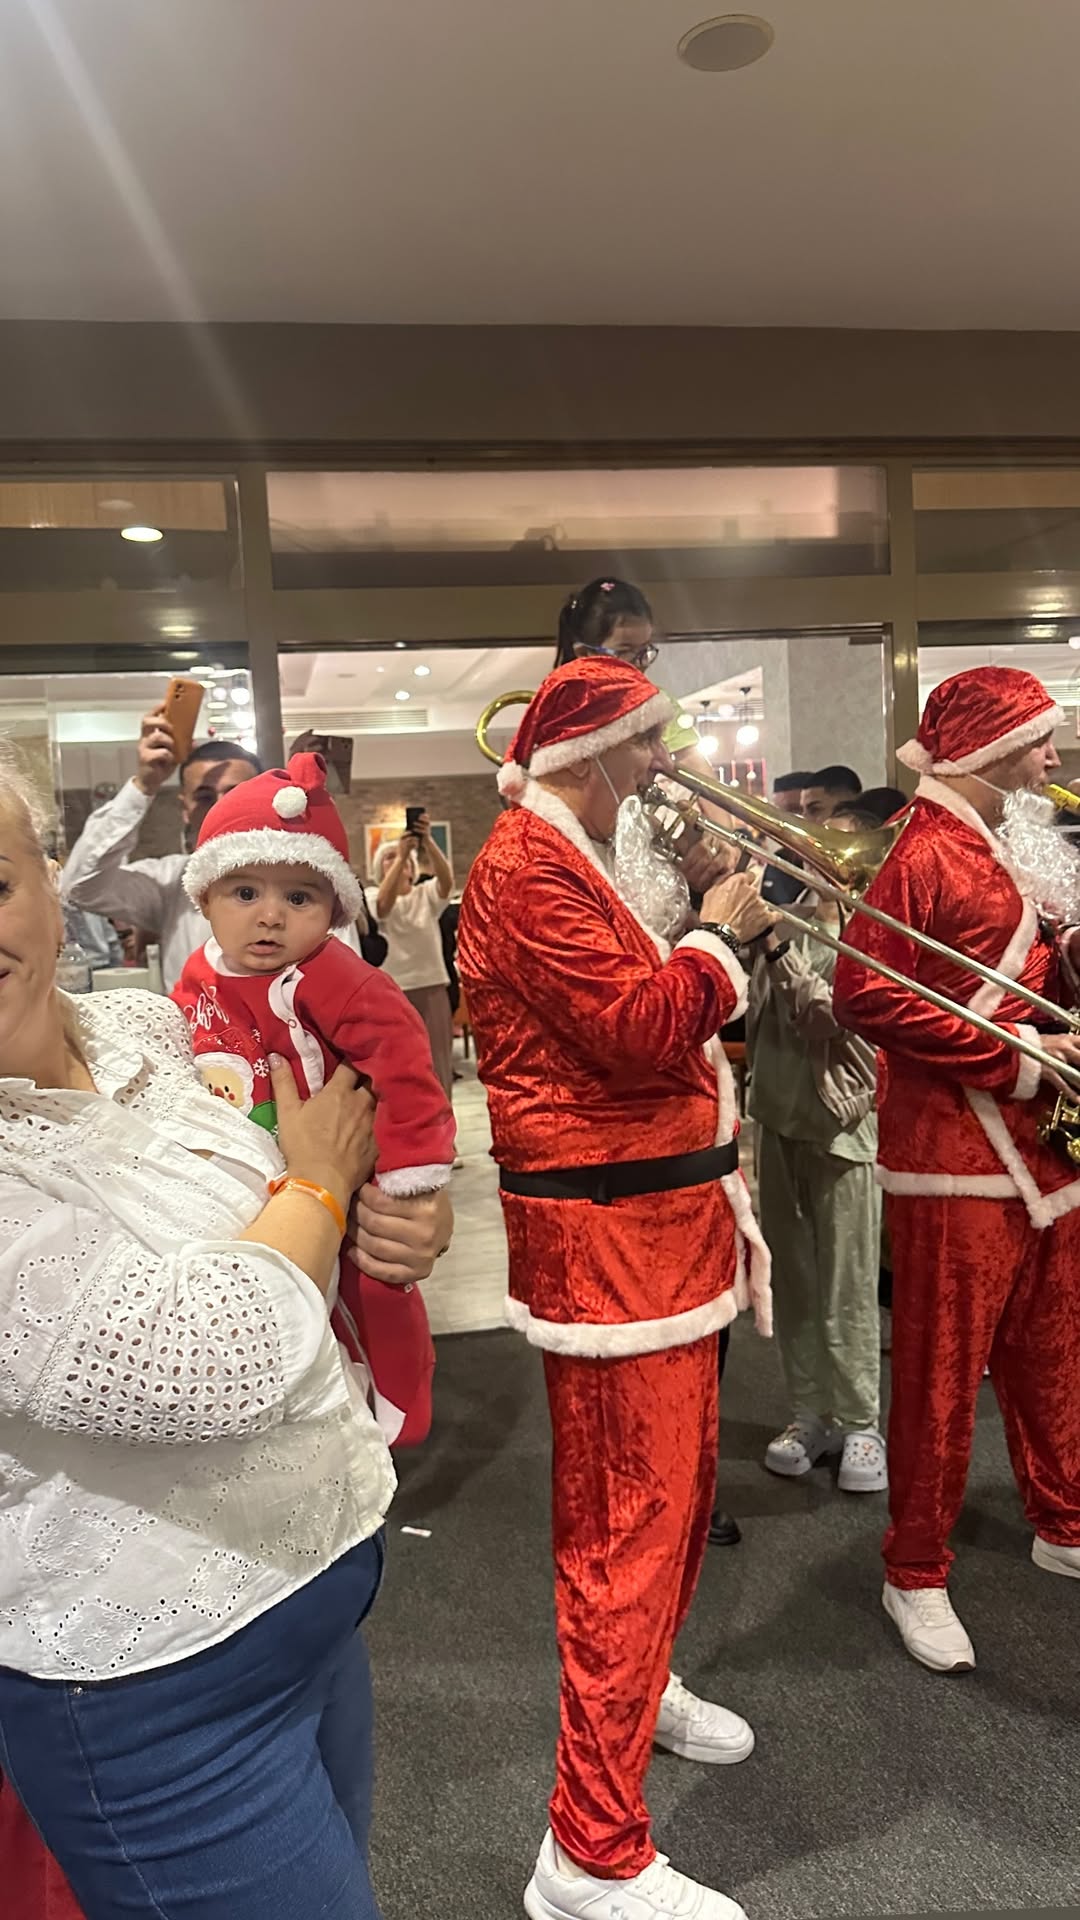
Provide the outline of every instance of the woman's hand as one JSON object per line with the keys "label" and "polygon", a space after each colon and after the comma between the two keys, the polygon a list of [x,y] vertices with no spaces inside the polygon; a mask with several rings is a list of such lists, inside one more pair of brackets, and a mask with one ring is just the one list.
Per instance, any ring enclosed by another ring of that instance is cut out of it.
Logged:
{"label": "woman's hand", "polygon": [[328,1189],[347,1211],[353,1193],[369,1179],[377,1158],[373,1121],[375,1102],[369,1090],[358,1086],[358,1076],[350,1067],[340,1064],[322,1090],[305,1102],[299,1096],[290,1065],[279,1056],[271,1056],[270,1069],[277,1112],[279,1145],[289,1174]]}
{"label": "woman's hand", "polygon": [[744,945],[766,934],[776,923],[778,916],[762,898],[755,881],[747,873],[736,873],[712,886],[704,898],[701,911],[701,919],[729,926]]}
{"label": "woman's hand", "polygon": [[407,1197],[393,1197],[372,1184],[367,1184],[356,1195],[348,1220],[348,1247],[354,1261],[365,1273],[390,1284],[409,1286],[428,1277],[438,1256],[447,1249],[453,1229],[453,1214],[448,1189]]}

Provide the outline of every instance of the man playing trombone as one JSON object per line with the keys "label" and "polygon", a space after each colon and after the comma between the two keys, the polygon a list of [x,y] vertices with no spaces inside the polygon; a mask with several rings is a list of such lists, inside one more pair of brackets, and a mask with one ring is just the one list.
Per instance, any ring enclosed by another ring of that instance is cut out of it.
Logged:
{"label": "man playing trombone", "polygon": [[[524,1903],[532,1920],[692,1912],[700,1920],[742,1920],[735,1902],[678,1874],[654,1848],[642,1788],[654,1741],[691,1760],[736,1763],[752,1752],[753,1732],[740,1716],[693,1696],[670,1670],[673,1645],[697,1583],[715,1485],[718,1333],[736,1312],[736,1275],[768,1330],[768,1261],[738,1168],[734,1093],[716,1033],[745,1007],[747,980],[735,952],[768,930],[774,917],[745,874],[711,884],[719,866],[699,843],[679,868],[658,853],[636,797],[670,764],[660,738],[673,708],[634,665],[612,657],[577,657],[550,674],[529,704],[498,782],[510,802],[472,868],[461,911],[458,956],[489,1106],[509,1248],[508,1319],[542,1350],[553,1435],[553,1537],[561,1678],[559,1750],[549,1826]],[[701,927],[687,933],[689,883],[705,892]]]}
{"label": "man playing trombone", "polygon": [[[879,1119],[879,1179],[886,1192],[894,1275],[891,1409],[888,1440],[891,1524],[886,1536],[884,1605],[911,1655],[938,1672],[971,1669],[975,1650],[948,1597],[949,1537],[962,1505],[980,1381],[989,1363],[1015,1475],[1034,1534],[1032,1557],[1046,1571],[1080,1578],[1080,1169],[1061,1149],[1065,1142],[1041,1137],[1060,1078],[1080,1064],[1080,1038],[1066,1028],[1072,995],[1062,962],[1060,930],[1080,921],[1080,864],[1053,826],[1053,806],[1040,792],[1058,761],[1052,733],[1064,716],[1034,677],[1015,669],[983,667],[949,678],[930,695],[916,738],[899,753],[921,776],[911,817],[869,891],[866,901],[942,942],[956,957],[928,953],[897,932],[856,914],[846,938],[863,953],[914,977],[915,987],[902,987],[842,956],[835,971],[834,1004],[838,1019],[883,1050]],[[918,985],[934,988],[1042,1048],[1041,1063],[920,998]],[[1020,996],[964,971],[963,957],[980,960],[1064,1009],[1058,1022],[1043,1014],[1044,1031],[1023,1023],[1029,1008]]]}

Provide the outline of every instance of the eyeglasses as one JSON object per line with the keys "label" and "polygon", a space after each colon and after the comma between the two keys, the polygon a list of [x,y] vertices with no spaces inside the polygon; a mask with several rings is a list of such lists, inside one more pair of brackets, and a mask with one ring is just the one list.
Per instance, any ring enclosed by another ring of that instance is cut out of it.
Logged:
{"label": "eyeglasses", "polygon": [[649,643],[632,652],[623,652],[603,646],[582,646],[578,648],[579,653],[622,660],[634,665],[644,673],[655,661],[659,654],[659,648],[655,644]]}

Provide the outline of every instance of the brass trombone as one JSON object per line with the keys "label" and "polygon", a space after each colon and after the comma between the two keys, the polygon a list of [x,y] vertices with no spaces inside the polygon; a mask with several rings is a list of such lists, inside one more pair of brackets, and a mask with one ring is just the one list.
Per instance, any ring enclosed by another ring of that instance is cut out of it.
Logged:
{"label": "brass trombone", "polygon": [[[802,865],[757,845],[747,834],[712,821],[689,803],[677,803],[656,786],[642,797],[663,847],[672,852],[676,832],[657,817],[666,810],[677,814],[682,822],[735,846],[742,856],[781,870],[806,884],[808,868],[813,874],[814,892],[836,901],[847,912],[857,912],[976,977],[1021,1000],[1068,1031],[1080,1032],[1080,1012],[1072,1013],[1000,972],[869,904],[861,897],[903,832],[908,815],[883,828],[849,833],[824,825],[814,825],[782,812],[765,800],[680,768],[663,777],[743,822],[802,860]],[[1033,1042],[850,945],[820,923],[784,908],[773,908],[777,914],[817,940],[1033,1060],[1080,1093],[1080,1074]],[[521,690],[499,696],[484,709],[476,726],[477,746],[488,760],[500,765],[502,757],[490,744],[488,736],[495,716],[510,705],[529,703],[533,692]],[[1046,789],[1060,808],[1065,789]],[[1069,794],[1068,799],[1080,812],[1080,796]]]}

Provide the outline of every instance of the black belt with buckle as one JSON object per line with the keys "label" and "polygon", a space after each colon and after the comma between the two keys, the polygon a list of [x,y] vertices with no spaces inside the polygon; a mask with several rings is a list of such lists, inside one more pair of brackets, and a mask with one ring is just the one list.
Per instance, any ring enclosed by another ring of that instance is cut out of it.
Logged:
{"label": "black belt with buckle", "polygon": [[586,1200],[602,1206],[616,1199],[675,1190],[721,1179],[738,1169],[738,1146],[733,1142],[684,1154],[605,1165],[564,1168],[521,1173],[499,1168],[499,1185],[504,1192],[521,1197],[568,1200]]}

